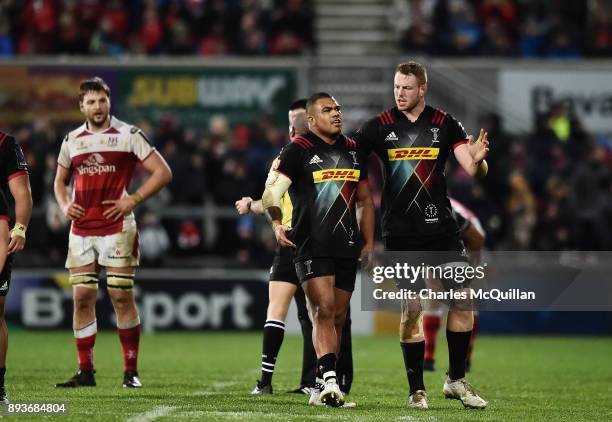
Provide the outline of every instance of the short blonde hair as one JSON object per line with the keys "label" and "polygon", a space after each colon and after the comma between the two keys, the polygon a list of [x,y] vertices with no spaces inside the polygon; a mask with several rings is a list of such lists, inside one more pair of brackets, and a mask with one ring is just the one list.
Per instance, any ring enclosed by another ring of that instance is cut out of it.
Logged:
{"label": "short blonde hair", "polygon": [[398,73],[398,72],[405,75],[414,75],[418,81],[421,86],[427,83],[427,73],[425,67],[419,63],[412,61],[410,61],[405,63],[401,63],[396,66],[395,72]]}

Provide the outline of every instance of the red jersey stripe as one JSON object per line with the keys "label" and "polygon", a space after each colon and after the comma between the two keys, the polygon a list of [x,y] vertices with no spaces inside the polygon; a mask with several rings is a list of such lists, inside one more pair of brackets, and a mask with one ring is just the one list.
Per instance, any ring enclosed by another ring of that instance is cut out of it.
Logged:
{"label": "red jersey stripe", "polygon": [[294,139],[296,140],[300,140],[304,142],[307,147],[311,147],[314,146],[312,142],[306,138],[302,136],[299,136]]}
{"label": "red jersey stripe", "polygon": [[456,142],[452,145],[453,149],[455,149],[460,146],[467,143],[469,141],[466,139],[462,140],[460,140]]}
{"label": "red jersey stripe", "polygon": [[292,142],[294,143],[301,147],[303,149],[308,149],[308,147],[303,141],[299,139],[296,139]]}
{"label": "red jersey stripe", "polygon": [[386,114],[390,125],[391,124],[395,121],[394,120],[392,115],[389,111],[385,111]]}
{"label": "red jersey stripe", "polygon": [[26,175],[28,174],[27,171],[23,170],[18,170],[20,171],[15,172],[8,176],[8,178],[7,178],[9,181],[13,179],[14,178],[24,175]]}
{"label": "red jersey stripe", "polygon": [[289,176],[282,172],[277,169],[274,169],[274,171],[278,173],[283,175],[291,180],[291,178]]}
{"label": "red jersey stripe", "polygon": [[0,147],[4,142],[5,140],[7,135],[1,132],[0,133]]}

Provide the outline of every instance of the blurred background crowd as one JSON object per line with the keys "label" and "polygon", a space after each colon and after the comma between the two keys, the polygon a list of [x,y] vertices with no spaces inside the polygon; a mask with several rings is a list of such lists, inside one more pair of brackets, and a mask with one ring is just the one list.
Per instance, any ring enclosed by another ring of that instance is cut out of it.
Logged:
{"label": "blurred background crowd", "polygon": [[[117,0],[1,0],[0,5],[0,55],[66,54],[95,55],[271,55],[304,54],[311,52],[316,48],[314,23],[316,6],[325,1],[303,0],[137,0],[128,2]],[[612,50],[612,2],[608,0],[391,0],[388,9],[389,21],[402,48],[407,52],[450,56],[508,56],[566,58],[609,55]]]}
{"label": "blurred background crowd", "polygon": [[66,0],[2,0],[0,4],[0,55],[49,55],[53,54],[108,55],[226,55],[230,54],[249,55],[270,55],[298,54],[314,48],[313,25],[313,13],[307,0],[205,0],[138,0],[132,1],[110,0],[88,0],[84,1]]}
{"label": "blurred background crowd", "polygon": [[394,0],[394,11],[391,20],[403,48],[408,52],[424,52],[431,54],[451,55],[510,56],[560,58],[572,58],[609,55],[612,51],[612,3],[608,0],[584,0],[574,1],[550,0]]}
{"label": "blurred background crowd", "polygon": [[[191,0],[83,1],[61,0],[0,0],[0,56],[65,54],[92,55],[296,55],[316,52],[316,2],[305,0]],[[498,250],[612,250],[612,144],[605,134],[589,133],[571,111],[562,105],[554,105],[538,119],[534,132],[520,135],[504,133],[501,116],[495,113],[482,114],[479,124],[490,132],[491,148],[489,177],[482,182],[471,181],[453,161],[448,168],[450,193],[478,214],[488,235],[487,248]],[[203,129],[182,126],[180,116],[168,113],[159,119],[130,122],[140,126],[173,168],[174,178],[170,187],[138,209],[143,257],[146,265],[202,266],[208,262],[226,265],[265,267],[269,265],[275,242],[264,218],[250,215],[238,218],[232,204],[243,196],[260,197],[270,163],[287,140],[286,123],[262,112],[257,119],[233,124],[222,115],[213,116]],[[404,51],[448,56],[463,55],[569,58],[605,55],[612,53],[612,6],[610,0],[569,1],[453,0],[390,0],[388,19]],[[63,135],[76,126],[40,119],[31,123],[2,128],[13,133],[24,149],[31,169],[30,175],[36,210],[31,224],[28,255],[29,265],[52,266],[64,264],[68,225],[55,204],[52,188],[57,156]],[[371,177],[377,200],[380,195],[380,176]],[[346,134],[357,128],[345,127]]]}

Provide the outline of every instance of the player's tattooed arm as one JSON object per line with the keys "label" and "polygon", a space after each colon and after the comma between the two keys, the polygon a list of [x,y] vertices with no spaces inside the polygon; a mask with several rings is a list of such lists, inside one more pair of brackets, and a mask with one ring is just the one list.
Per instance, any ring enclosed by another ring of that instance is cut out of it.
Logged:
{"label": "player's tattooed arm", "polygon": [[272,171],[268,178],[264,192],[262,196],[262,204],[266,214],[271,222],[274,233],[279,245],[286,247],[296,247],[296,245],[288,239],[286,234],[290,229],[289,227],[282,225],[281,197],[287,192],[291,184],[291,179],[280,173]]}

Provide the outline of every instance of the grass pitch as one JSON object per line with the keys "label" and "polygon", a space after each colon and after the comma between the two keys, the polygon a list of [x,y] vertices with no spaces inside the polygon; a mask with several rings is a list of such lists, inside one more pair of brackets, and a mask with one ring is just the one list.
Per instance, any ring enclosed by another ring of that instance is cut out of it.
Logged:
{"label": "grass pitch", "polygon": [[[139,372],[145,388],[134,390],[122,389],[122,360],[117,335],[112,332],[99,332],[95,352],[97,387],[69,390],[53,388],[54,383],[68,379],[76,369],[74,341],[70,332],[20,332],[14,329],[10,334],[7,382],[7,390],[12,403],[33,403],[68,402],[70,415],[60,420],[98,421],[129,420],[133,422],[191,420],[303,421],[310,420],[356,421],[453,421],[464,420],[503,421],[547,421],[612,420],[612,338],[506,337],[479,337],[473,359],[473,369],[468,378],[489,403],[488,409],[481,411],[464,409],[459,401],[444,400],[441,391],[446,365],[446,342],[440,339],[437,352],[437,372],[426,374],[430,410],[423,412],[406,409],[407,385],[398,340],[393,337],[358,337],[354,339],[355,378],[350,398],[359,405],[353,409],[314,408],[307,406],[307,396],[284,393],[298,385],[301,362],[301,337],[287,335],[279,356],[273,382],[275,395],[255,397],[248,395],[259,375],[262,336],[256,333],[167,333],[142,336]],[[22,416],[19,420],[40,420],[42,417]]]}

